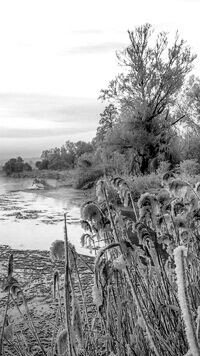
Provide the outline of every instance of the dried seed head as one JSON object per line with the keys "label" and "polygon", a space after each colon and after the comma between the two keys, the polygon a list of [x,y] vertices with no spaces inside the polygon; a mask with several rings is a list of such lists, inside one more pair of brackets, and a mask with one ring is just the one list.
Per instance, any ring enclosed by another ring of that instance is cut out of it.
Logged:
{"label": "dried seed head", "polygon": [[59,260],[63,261],[65,257],[65,253],[64,242],[63,240],[56,240],[51,244],[50,251],[51,259],[54,261]]}
{"label": "dried seed head", "polygon": [[169,190],[172,195],[178,198],[185,198],[188,194],[191,189],[190,185],[186,182],[185,182],[180,179],[173,179],[169,184]]}
{"label": "dried seed head", "polygon": [[12,342],[14,334],[13,332],[13,328],[12,324],[7,325],[4,329],[4,335],[5,339],[11,342]]}
{"label": "dried seed head", "polygon": [[103,203],[101,202],[105,201],[105,195],[104,191],[105,183],[103,179],[99,179],[97,183],[96,184],[96,194],[98,201],[98,203]]}
{"label": "dried seed head", "polygon": [[147,192],[147,193],[142,194],[139,199],[137,205],[138,203],[139,212],[140,214],[141,209],[145,207],[147,208],[148,207],[151,211],[151,215],[158,215],[160,210],[158,201],[155,195],[151,194]]}
{"label": "dried seed head", "polygon": [[57,271],[55,271],[53,277],[53,297],[55,300],[56,296],[56,289],[59,289],[59,272]]}
{"label": "dried seed head", "polygon": [[102,213],[100,209],[95,203],[91,202],[89,202],[84,205],[81,210],[81,213],[83,220],[93,221],[97,223],[101,221],[102,217]]}
{"label": "dried seed head", "polygon": [[4,292],[8,292],[9,288],[10,290],[13,295],[18,297],[21,292],[22,292],[19,285],[18,281],[13,277],[10,277],[8,278],[3,281],[2,288]]}
{"label": "dried seed head", "polygon": [[[61,261],[65,259],[65,250],[64,241],[62,240],[55,240],[51,245],[50,250],[50,254],[52,261]],[[75,248],[72,244],[68,242],[69,250],[69,258],[71,266],[72,267],[74,263],[75,253]]]}
{"label": "dried seed head", "polygon": [[92,230],[91,226],[89,222],[85,220],[81,220],[80,222],[81,226],[85,231],[89,231],[91,234]]}
{"label": "dried seed head", "polygon": [[94,304],[97,306],[98,309],[103,303],[103,300],[102,291],[97,285],[95,281],[93,288],[92,289],[92,294]]}
{"label": "dried seed head", "polygon": [[57,339],[58,355],[61,356],[68,356],[69,347],[68,344],[68,333],[66,329],[62,330],[58,335]]}
{"label": "dried seed head", "polygon": [[126,269],[126,262],[122,254],[119,256],[119,257],[114,260],[113,259],[113,264],[114,268],[116,268],[118,270],[125,271]]}
{"label": "dried seed head", "polygon": [[162,178],[162,182],[165,184],[169,182],[170,180],[175,179],[175,175],[174,172],[170,171],[169,171],[165,173],[164,173]]}
{"label": "dried seed head", "polygon": [[160,191],[157,197],[158,202],[162,205],[164,205],[168,203],[169,203],[169,202],[171,199],[169,191],[165,189],[164,189]]}
{"label": "dried seed head", "polygon": [[83,332],[81,316],[79,305],[77,300],[73,297],[72,312],[72,323],[74,331],[78,339],[80,345],[82,346],[83,344]]}

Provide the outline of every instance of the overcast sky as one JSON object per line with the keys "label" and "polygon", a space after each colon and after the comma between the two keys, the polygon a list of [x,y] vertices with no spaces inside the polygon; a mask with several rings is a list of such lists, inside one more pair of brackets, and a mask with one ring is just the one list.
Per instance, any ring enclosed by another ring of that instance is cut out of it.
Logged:
{"label": "overcast sky", "polygon": [[[200,57],[200,46],[199,42],[200,24],[199,18],[200,10],[200,0],[77,0],[1,0],[0,5],[0,159],[18,155],[25,157],[39,156],[42,150],[61,145],[67,140],[90,140],[94,137],[100,114],[104,107],[97,99],[101,89],[106,87],[108,83],[120,70],[117,64],[115,52],[127,46],[128,42],[127,30],[132,30],[136,26],[149,22],[158,30],[166,30],[173,35],[178,28],[180,34]],[[195,73],[200,76],[200,59],[198,58],[195,65]]]}

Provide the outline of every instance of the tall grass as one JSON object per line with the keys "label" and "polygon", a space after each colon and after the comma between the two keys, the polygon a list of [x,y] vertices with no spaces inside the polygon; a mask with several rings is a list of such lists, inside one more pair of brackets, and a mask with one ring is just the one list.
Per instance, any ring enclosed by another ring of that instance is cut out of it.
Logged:
{"label": "tall grass", "polygon": [[[82,238],[82,244],[96,252],[94,267],[93,298],[93,310],[92,314],[88,312],[90,306],[86,300],[77,264],[78,256],[68,240],[66,220],[64,227],[64,240],[57,241],[52,245],[51,254],[54,259],[63,259],[65,266],[64,295],[64,303],[60,300],[51,344],[48,350],[43,350],[49,356],[59,355],[82,356],[131,356],[171,356],[200,355],[199,332],[200,280],[200,215],[198,190],[189,184],[173,178],[170,182],[165,181],[165,190],[159,193],[152,191],[141,194],[137,204],[132,187],[136,182],[126,181],[119,177],[107,179],[101,179],[97,185],[97,194],[98,202],[86,202],[81,209],[82,219],[82,225],[86,231]],[[119,209],[110,201],[108,192],[111,186],[115,189],[122,204],[132,210],[134,218],[123,217]],[[54,295],[58,297],[61,292],[59,273],[54,272]],[[43,353],[42,347],[30,319],[28,320],[40,349]],[[5,321],[2,329],[2,341],[6,341],[6,348],[10,347],[4,332],[5,326]],[[79,287],[79,299],[74,286],[75,274],[77,278]],[[18,354],[27,355],[22,348]],[[9,299],[5,311],[5,320],[9,303]],[[158,183],[151,181],[151,188]],[[9,271],[13,271],[10,266]]]}

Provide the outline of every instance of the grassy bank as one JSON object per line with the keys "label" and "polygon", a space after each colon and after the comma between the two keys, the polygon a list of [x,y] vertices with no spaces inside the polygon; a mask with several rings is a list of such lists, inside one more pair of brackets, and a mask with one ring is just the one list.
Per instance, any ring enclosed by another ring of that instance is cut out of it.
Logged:
{"label": "grassy bank", "polygon": [[[63,184],[71,186],[73,185],[73,181],[74,171],[72,170],[57,171],[51,170],[43,170],[33,169],[32,171],[28,171],[12,173],[11,177],[16,178],[32,178],[51,179],[55,179],[61,182],[63,182]],[[5,175],[4,171],[0,173],[3,175]]]}

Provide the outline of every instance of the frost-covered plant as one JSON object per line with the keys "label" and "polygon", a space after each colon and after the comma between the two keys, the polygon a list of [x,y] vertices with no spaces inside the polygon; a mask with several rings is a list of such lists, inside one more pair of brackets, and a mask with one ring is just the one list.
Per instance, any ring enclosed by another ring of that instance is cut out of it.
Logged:
{"label": "frost-covered plant", "polygon": [[182,315],[184,320],[186,333],[188,342],[190,349],[189,351],[191,352],[193,356],[199,356],[200,354],[200,349],[196,335],[195,330],[194,322],[192,313],[189,299],[187,287],[186,272],[185,258],[187,254],[187,249],[183,246],[178,246],[174,251],[174,255],[176,267],[175,271],[176,271],[177,282],[178,288],[178,296],[179,302],[181,309]]}

